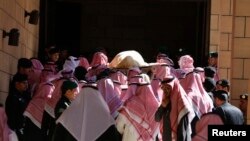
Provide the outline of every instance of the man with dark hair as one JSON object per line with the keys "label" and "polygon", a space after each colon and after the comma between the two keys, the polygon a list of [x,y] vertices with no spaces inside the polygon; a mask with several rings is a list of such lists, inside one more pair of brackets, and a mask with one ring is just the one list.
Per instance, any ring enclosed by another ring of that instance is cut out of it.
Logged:
{"label": "man with dark hair", "polygon": [[246,124],[247,117],[247,113],[248,99],[248,95],[246,92],[245,94],[241,94],[240,97],[240,102],[239,107],[243,114],[244,120],[244,124]]}
{"label": "man with dark hair", "polygon": [[16,132],[16,133],[18,137],[19,141],[23,141],[23,134],[24,136],[23,130],[25,123],[25,118],[23,115],[24,112],[31,98],[30,99],[30,95],[27,91],[28,86],[27,75],[18,73],[13,77],[12,83],[12,87],[13,86],[11,91],[9,91],[9,95],[7,97],[5,105],[7,117],[8,117],[8,124],[11,129]]}
{"label": "man with dark hair", "polygon": [[228,100],[230,100],[230,82],[226,79],[221,79],[216,82],[216,86],[215,90],[217,91],[218,90],[222,90],[227,92],[228,96]]}
{"label": "man with dark hair", "polygon": [[211,66],[208,66],[204,68],[204,73],[205,77],[209,77],[214,78],[214,77],[216,73],[216,68],[215,68]]}
{"label": "man with dark hair", "polygon": [[86,81],[86,77],[85,76],[87,73],[87,69],[82,66],[78,66],[75,68],[74,75],[78,81],[78,82],[81,81]]}
{"label": "man with dark hair", "polygon": [[164,93],[161,102],[161,104],[157,110],[155,114],[155,121],[160,122],[162,121],[161,125],[162,123],[163,130],[161,131],[162,135],[162,140],[165,141],[175,140],[180,141],[191,141],[191,122],[194,118],[195,115],[191,104],[186,96],[186,93],[182,87],[177,79],[173,77],[167,77],[169,78],[164,78],[162,82],[161,83],[161,89],[162,89]]}
{"label": "man with dark hair", "polygon": [[214,100],[216,108],[214,110],[213,108],[213,113],[219,114],[222,119],[224,123],[225,124],[238,125],[242,125],[244,121],[242,111],[241,113],[240,109],[235,106],[231,105],[228,101],[228,93],[226,91],[222,90],[218,90],[214,92]]}
{"label": "man with dark hair", "polygon": [[205,79],[203,83],[203,86],[204,88],[208,94],[212,99],[214,102],[213,93],[213,92],[216,88],[216,81],[214,79],[216,72],[216,68],[215,68],[211,66],[208,66],[204,68],[204,71]]}
{"label": "man with dark hair", "polygon": [[[64,81],[61,87],[62,95],[55,108],[55,116],[56,120],[60,117],[63,112],[69,107],[71,103],[75,98],[78,93],[78,87],[77,83],[69,80],[65,80],[67,81]],[[51,140],[57,141],[61,140],[60,141],[64,140],[71,141],[75,141],[74,137],[60,124],[58,124],[55,126],[55,130],[53,134],[53,139]]]}
{"label": "man with dark hair", "polygon": [[44,68],[51,69],[52,69],[55,74],[59,71],[58,64],[57,65],[59,58],[60,52],[59,48],[58,48],[54,46],[53,46],[51,47],[50,47],[47,53],[47,57],[48,57],[45,63],[44,64]]}
{"label": "man with dark hair", "polygon": [[215,73],[213,79],[214,77],[215,81],[217,81],[221,78],[219,78],[219,74],[217,69],[218,65],[218,52],[211,52],[209,53],[208,62],[208,66],[216,68],[215,69]]}
{"label": "man with dark hair", "polygon": [[56,107],[55,108],[55,118],[58,119],[58,118],[66,108],[70,105],[71,101],[75,99],[76,94],[78,94],[78,85],[77,83],[70,80],[65,80],[67,81],[64,81],[61,87],[62,96],[61,97],[57,103]]}
{"label": "man with dark hair", "polygon": [[[115,124],[114,120],[110,114],[108,107],[102,96],[95,85],[90,84],[83,87],[80,93],[67,109],[64,111],[57,121],[57,125],[54,136],[53,141],[121,141],[121,136],[117,130]],[[63,132],[58,132],[58,128],[61,128]]]}
{"label": "man with dark hair", "polygon": [[[26,58],[21,58],[19,59],[18,60],[17,67],[17,71],[15,75],[13,77],[9,84],[9,93],[14,93],[12,92],[15,88],[16,87],[14,82],[13,82],[15,77],[18,78],[20,77],[20,73],[22,75],[26,75],[28,81],[29,76],[32,70],[32,67],[33,65],[31,60]],[[30,87],[29,84],[26,90],[25,89],[26,93],[30,93]]]}
{"label": "man with dark hair", "polygon": [[24,74],[28,75],[31,71],[32,67],[32,63],[30,59],[25,58],[21,58],[18,60],[17,69],[17,73]]}
{"label": "man with dark hair", "polygon": [[210,52],[209,55],[208,62],[208,66],[217,67],[218,59],[218,52]]}
{"label": "man with dark hair", "polygon": [[203,86],[206,91],[211,98],[213,102],[214,101],[213,92],[215,90],[216,86],[215,82],[212,78],[209,77],[205,78],[205,79],[203,83]]}
{"label": "man with dark hair", "polygon": [[57,60],[58,70],[62,70],[63,68],[63,66],[65,62],[66,59],[67,61],[67,59],[71,54],[68,48],[60,48],[59,57],[58,62]]}
{"label": "man with dark hair", "polygon": [[221,79],[217,81],[216,84],[216,90],[223,90],[227,92],[228,93],[229,93],[230,87],[230,82],[226,79]]}

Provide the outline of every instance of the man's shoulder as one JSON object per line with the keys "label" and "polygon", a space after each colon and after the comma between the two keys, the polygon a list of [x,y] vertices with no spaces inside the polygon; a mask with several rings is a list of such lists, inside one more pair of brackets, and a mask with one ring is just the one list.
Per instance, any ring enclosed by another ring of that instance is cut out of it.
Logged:
{"label": "man's shoulder", "polygon": [[225,112],[230,113],[236,114],[237,113],[241,113],[241,110],[237,107],[229,103],[226,104],[222,105],[224,106],[221,106]]}

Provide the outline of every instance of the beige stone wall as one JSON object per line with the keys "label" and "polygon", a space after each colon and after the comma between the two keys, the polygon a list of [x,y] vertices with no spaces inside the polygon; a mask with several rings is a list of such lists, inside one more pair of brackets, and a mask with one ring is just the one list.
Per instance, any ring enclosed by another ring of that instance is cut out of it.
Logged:
{"label": "beige stone wall", "polygon": [[[16,71],[17,61],[20,57],[26,57],[28,58],[33,57],[37,57],[38,51],[38,47],[39,25],[33,25],[28,23],[28,17],[24,17],[25,10],[29,12],[35,9],[39,10],[40,0],[0,0],[0,85],[0,103],[4,103],[8,92],[8,88],[10,79]],[[2,30],[8,31],[13,28],[18,28],[20,33],[19,44],[17,47],[8,45],[8,37],[2,39]]]}
{"label": "beige stone wall", "polygon": [[[250,70],[249,72],[250,64],[250,7],[250,0],[211,0],[211,18],[210,35],[211,33],[210,42],[210,51],[219,51],[219,73],[221,78],[225,78],[230,80],[231,84],[231,91],[230,89],[231,97],[231,103],[238,106],[239,102],[239,95],[243,93],[250,93],[250,85],[248,81],[250,76]],[[250,121],[250,113],[248,109],[248,124]],[[249,109],[250,109],[250,104],[248,105]]]}
{"label": "beige stone wall", "polygon": [[[234,36],[233,41],[234,39],[233,46],[233,57],[232,55],[233,64],[239,63],[238,67],[233,66],[233,73],[232,78],[233,76],[233,82],[235,85],[233,92],[235,92],[235,99],[239,97],[240,94],[245,93],[250,93],[249,81],[250,75],[250,70],[249,72],[250,64],[250,33],[250,5],[250,1],[248,0],[235,0],[234,11]],[[248,106],[248,124],[250,124],[250,103]]]}
{"label": "beige stone wall", "polygon": [[210,51],[218,51],[219,53],[219,69],[220,77],[222,78],[231,79],[231,63],[232,45],[232,41],[233,13],[233,0],[211,0],[211,14],[210,35]]}

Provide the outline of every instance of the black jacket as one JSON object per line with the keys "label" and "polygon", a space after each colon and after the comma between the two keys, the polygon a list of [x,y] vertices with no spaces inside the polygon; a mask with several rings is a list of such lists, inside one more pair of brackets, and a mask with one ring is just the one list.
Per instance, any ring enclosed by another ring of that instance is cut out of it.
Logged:
{"label": "black jacket", "polygon": [[25,92],[21,93],[15,89],[12,89],[12,90],[7,97],[5,105],[6,114],[8,118],[8,124],[11,129],[15,131],[20,129],[24,127],[25,122],[25,118],[23,115],[24,112],[28,104],[31,99],[29,93]]}
{"label": "black jacket", "polygon": [[[155,114],[155,121],[160,122],[162,119],[163,121],[163,135],[162,139],[163,141],[167,141],[172,140],[172,130],[170,125],[171,125],[170,117],[171,107],[171,103],[169,103],[165,108],[161,106],[158,108]],[[189,124],[188,119],[188,115],[186,114],[180,121],[177,128],[177,141],[191,141],[191,138],[190,134],[191,134],[188,129],[188,127],[187,125]]]}
{"label": "black jacket", "polygon": [[55,119],[58,119],[65,109],[67,109],[71,103],[65,96],[62,96],[57,103],[55,109]]}
{"label": "black jacket", "polygon": [[219,115],[222,119],[224,123],[224,124],[237,125],[241,125],[245,122],[244,121],[243,115],[239,108],[236,107],[227,102],[225,102],[222,106],[218,107],[217,106],[214,110],[213,108],[213,113],[215,113]]}
{"label": "black jacket", "polygon": [[[120,141],[122,140],[122,136],[121,135],[117,130],[115,126],[116,125],[113,125],[109,127],[101,136],[96,139],[96,141]],[[60,123],[56,125],[56,128],[54,133],[53,140],[51,141],[76,141],[76,139],[63,127]]]}

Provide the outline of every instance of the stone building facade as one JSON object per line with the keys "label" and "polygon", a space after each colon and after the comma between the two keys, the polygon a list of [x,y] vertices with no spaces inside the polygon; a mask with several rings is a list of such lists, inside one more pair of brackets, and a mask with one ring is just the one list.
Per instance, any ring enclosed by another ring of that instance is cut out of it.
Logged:
{"label": "stone building facade", "polygon": [[[249,8],[250,4],[250,0],[211,0],[211,12],[210,35],[210,51],[219,51],[219,73],[221,78],[225,78],[231,81],[231,86],[230,90],[231,96],[231,101],[234,105],[238,106],[239,102],[239,95],[245,93],[250,93],[250,82],[249,84],[250,72],[249,70],[250,66],[250,10]],[[250,123],[250,110],[248,110],[248,123]],[[249,103],[248,107],[250,107],[250,101]]]}
{"label": "stone building facade", "polygon": [[[250,76],[250,20],[250,0],[211,0],[210,35],[210,51],[219,51],[219,73],[221,78],[229,79],[231,83],[231,102],[238,107],[239,101],[239,95],[243,93],[250,93],[250,84],[249,80]],[[10,79],[16,71],[17,61],[20,57],[25,57],[29,58],[38,56],[39,26],[40,25],[33,25],[28,23],[28,18],[24,17],[25,10],[28,11],[39,9],[40,0],[0,0],[0,37],[3,33],[2,30],[8,31],[13,28],[19,29],[20,34],[20,38],[18,47],[8,45],[8,37],[4,38],[0,38],[0,102],[4,103],[7,96]],[[250,123],[250,109],[248,111],[248,123]],[[250,108],[250,101],[248,106]]]}

